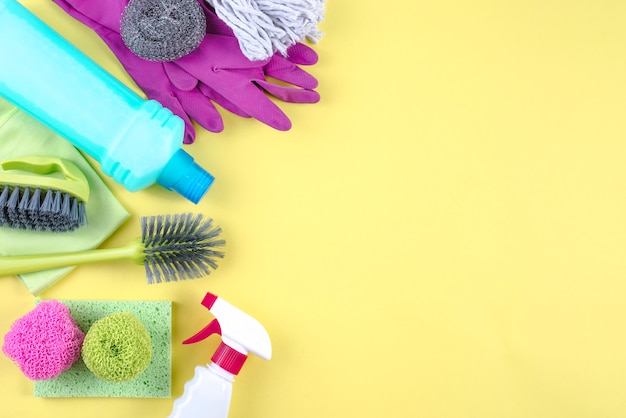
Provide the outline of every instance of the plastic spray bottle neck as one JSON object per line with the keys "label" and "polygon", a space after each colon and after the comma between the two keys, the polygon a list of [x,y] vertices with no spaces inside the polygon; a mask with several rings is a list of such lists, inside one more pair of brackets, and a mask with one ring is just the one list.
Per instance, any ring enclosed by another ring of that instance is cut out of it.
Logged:
{"label": "plastic spray bottle neck", "polygon": [[171,157],[170,161],[166,164],[157,180],[159,184],[169,190],[175,191],[194,203],[198,203],[213,183],[214,177],[197,164],[195,163],[193,158],[184,150],[180,149]]}
{"label": "plastic spray bottle neck", "polygon": [[221,342],[211,359],[212,362],[226,371],[236,376],[240,371],[248,356],[232,348],[223,342]]}

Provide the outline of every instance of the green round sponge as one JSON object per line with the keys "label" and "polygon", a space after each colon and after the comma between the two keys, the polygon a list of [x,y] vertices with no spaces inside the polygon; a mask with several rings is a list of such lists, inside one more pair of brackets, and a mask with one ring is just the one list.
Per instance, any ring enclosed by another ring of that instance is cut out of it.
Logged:
{"label": "green round sponge", "polygon": [[143,324],[136,316],[129,312],[111,313],[97,321],[89,329],[84,340],[81,353],[84,362],[88,369],[101,379],[116,382],[123,382],[132,380],[141,374],[149,365],[152,354],[152,349],[150,336]]}

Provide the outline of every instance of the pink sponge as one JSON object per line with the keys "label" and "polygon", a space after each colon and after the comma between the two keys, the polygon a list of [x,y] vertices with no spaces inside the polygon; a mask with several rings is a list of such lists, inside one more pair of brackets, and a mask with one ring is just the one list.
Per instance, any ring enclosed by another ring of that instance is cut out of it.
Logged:
{"label": "pink sponge", "polygon": [[2,350],[4,354],[15,362],[26,377],[32,380],[44,380],[57,377],[60,373],[70,368],[73,363],[78,360],[85,335],[78,327],[70,314],[69,308],[60,302],[53,300],[48,300],[40,303],[30,312],[15,322],[9,332],[5,335]]}

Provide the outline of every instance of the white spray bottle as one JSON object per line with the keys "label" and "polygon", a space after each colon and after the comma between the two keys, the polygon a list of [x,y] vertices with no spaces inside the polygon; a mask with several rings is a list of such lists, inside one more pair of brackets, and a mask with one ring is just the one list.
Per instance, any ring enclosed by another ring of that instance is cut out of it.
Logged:
{"label": "white spray bottle", "polygon": [[266,360],[270,359],[272,350],[269,336],[264,328],[257,320],[215,295],[208,292],[201,303],[216,317],[207,326],[192,337],[182,343],[189,344],[201,341],[213,334],[220,334],[223,339],[213,356],[209,365],[195,367],[194,377],[185,384],[183,395],[174,402],[172,411],[168,418],[227,418],[231,399],[234,376],[238,374],[247,358],[248,351]]}

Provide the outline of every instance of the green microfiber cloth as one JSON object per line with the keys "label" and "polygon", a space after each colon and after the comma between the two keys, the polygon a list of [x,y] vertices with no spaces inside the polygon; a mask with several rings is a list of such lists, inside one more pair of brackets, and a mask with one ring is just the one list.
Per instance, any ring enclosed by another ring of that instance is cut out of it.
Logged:
{"label": "green microfiber cloth", "polygon": [[111,397],[142,398],[169,398],[171,394],[171,354],[172,350],[171,325],[171,313],[172,303],[168,301],[98,301],[76,300],[58,300],[69,308],[71,315],[81,330],[86,333],[96,321],[113,313],[128,312],[134,315],[142,322],[149,334],[152,345],[151,361],[147,368],[135,379],[124,382],[114,382],[100,379],[89,370],[81,358],[69,369],[53,379],[34,381],[34,397]]}
{"label": "green microfiber cloth", "polygon": [[[38,254],[62,251],[67,252],[91,249],[97,247],[117,229],[130,215],[119,203],[88,161],[73,145],[39,122],[4,99],[0,98],[0,156],[2,160],[29,155],[42,155],[62,157],[74,162],[88,178],[90,189],[90,197],[86,207],[88,224],[71,232],[61,233],[22,230],[2,227],[0,233],[0,255],[17,255]],[[33,295],[37,296],[71,271],[73,267],[64,268],[18,275],[18,277]]]}

